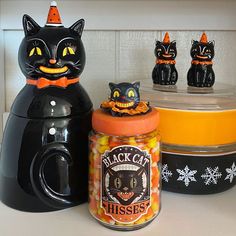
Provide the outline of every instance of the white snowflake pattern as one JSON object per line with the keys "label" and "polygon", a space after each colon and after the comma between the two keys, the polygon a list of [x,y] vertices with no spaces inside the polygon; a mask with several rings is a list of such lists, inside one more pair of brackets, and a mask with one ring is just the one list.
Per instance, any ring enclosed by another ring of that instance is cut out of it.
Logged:
{"label": "white snowflake pattern", "polygon": [[232,168],[226,168],[226,172],[228,173],[225,179],[226,181],[228,178],[231,184],[233,180],[236,175],[236,166],[234,161],[231,167]]}
{"label": "white snowflake pattern", "polygon": [[196,182],[196,180],[194,176],[197,172],[197,170],[190,170],[188,166],[186,165],[184,169],[183,170],[177,169],[176,170],[179,174],[179,176],[177,180],[178,181],[182,181],[184,182],[186,187],[188,187],[191,181],[194,182]]}
{"label": "white snowflake pattern", "polygon": [[205,179],[204,183],[206,184],[204,185],[210,185],[211,183],[216,184],[217,184],[219,178],[220,179],[222,175],[222,174],[223,173],[219,172],[219,168],[218,166],[212,169],[211,167],[207,167],[205,170],[205,173],[200,176],[204,179]]}
{"label": "white snowflake pattern", "polygon": [[170,177],[172,177],[172,173],[169,169],[168,171],[168,165],[166,164],[165,163],[162,167],[162,179],[166,182],[168,182]]}

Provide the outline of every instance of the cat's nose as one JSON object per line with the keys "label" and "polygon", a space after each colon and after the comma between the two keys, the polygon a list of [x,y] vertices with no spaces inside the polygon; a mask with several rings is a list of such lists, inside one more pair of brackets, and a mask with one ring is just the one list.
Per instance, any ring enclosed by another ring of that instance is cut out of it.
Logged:
{"label": "cat's nose", "polygon": [[49,62],[51,64],[56,64],[57,60],[56,62],[56,59],[50,59]]}
{"label": "cat's nose", "polygon": [[126,187],[124,187],[123,190],[126,191],[129,189]]}

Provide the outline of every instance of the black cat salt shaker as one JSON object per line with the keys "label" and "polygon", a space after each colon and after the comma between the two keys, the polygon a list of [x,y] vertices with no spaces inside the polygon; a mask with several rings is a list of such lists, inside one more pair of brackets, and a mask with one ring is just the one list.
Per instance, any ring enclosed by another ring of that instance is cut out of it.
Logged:
{"label": "black cat salt shaker", "polygon": [[211,87],[214,85],[215,79],[215,75],[212,67],[213,63],[212,60],[214,57],[214,41],[208,41],[207,36],[204,32],[201,37],[200,41],[197,41],[193,40],[191,49],[190,53],[192,58],[192,63],[187,75],[188,84],[189,86],[198,87]]}
{"label": "black cat salt shaker", "polygon": [[88,191],[88,134],[91,129],[92,104],[88,95],[79,82],[79,76],[82,72],[85,64],[85,52],[81,38],[85,21],[81,19],[68,28],[63,26],[55,3],[52,1],[45,27],[41,27],[28,15],[23,15],[23,24],[25,35],[19,50],[19,61],[20,67],[27,80],[26,84],[17,96],[12,106],[3,137],[0,165],[0,193],[2,202],[9,206],[20,210],[34,212],[52,211],[73,206],[87,201]]}
{"label": "black cat salt shaker", "polygon": [[165,85],[175,85],[178,79],[178,73],[175,66],[176,62],[175,59],[177,55],[176,42],[174,41],[170,42],[170,40],[168,32],[167,31],[164,37],[163,42],[159,41],[156,41],[156,45],[155,50],[154,52],[157,59],[156,64],[152,72],[152,76],[153,82],[154,84]]}
{"label": "black cat salt shaker", "polygon": [[92,216],[106,227],[117,230],[133,230],[141,228],[150,223],[158,214],[160,210],[160,147],[159,143],[160,139],[157,129],[159,122],[159,115],[157,110],[149,106],[148,102],[140,101],[139,92],[139,82],[129,83],[109,84],[111,92],[109,100],[102,103],[100,109],[94,111],[92,121],[93,131],[90,138],[91,142],[90,147],[89,172],[89,209]]}

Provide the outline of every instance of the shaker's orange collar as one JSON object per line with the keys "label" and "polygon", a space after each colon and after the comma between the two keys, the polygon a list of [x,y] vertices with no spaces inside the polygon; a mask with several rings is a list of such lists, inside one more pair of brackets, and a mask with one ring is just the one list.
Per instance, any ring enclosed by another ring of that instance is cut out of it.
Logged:
{"label": "shaker's orange collar", "polygon": [[211,61],[204,61],[192,60],[192,64],[196,65],[200,64],[198,65],[213,65],[213,62]]}
{"label": "shaker's orange collar", "polygon": [[176,61],[174,60],[169,60],[157,59],[156,62],[156,64],[176,64]]}
{"label": "shaker's orange collar", "polygon": [[71,84],[73,84],[79,82],[79,78],[69,79],[66,77],[62,77],[56,80],[50,80],[42,77],[36,80],[32,79],[27,79],[27,84],[32,85],[38,86],[37,87],[38,89],[47,88],[45,87],[53,86],[58,87],[65,88]]}

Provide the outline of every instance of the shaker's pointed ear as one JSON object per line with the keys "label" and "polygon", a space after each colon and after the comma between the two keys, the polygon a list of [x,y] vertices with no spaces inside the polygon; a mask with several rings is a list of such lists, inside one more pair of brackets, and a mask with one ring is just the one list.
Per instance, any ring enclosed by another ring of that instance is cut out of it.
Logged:
{"label": "shaker's pointed ear", "polygon": [[140,88],[140,82],[134,82],[132,83],[135,88],[138,89]]}
{"label": "shaker's pointed ear", "polygon": [[211,45],[215,46],[215,41],[213,40],[208,42],[210,43],[208,44],[213,44]]}
{"label": "shaker's pointed ear", "polygon": [[84,19],[81,19],[76,22],[70,27],[68,28],[71,30],[80,37],[82,36],[83,31],[85,23]]}
{"label": "shaker's pointed ear", "polygon": [[170,43],[174,46],[176,46],[176,41],[175,40]]}
{"label": "shaker's pointed ear", "polygon": [[41,27],[28,15],[25,14],[22,19],[23,27],[24,28],[25,36],[30,36],[35,34],[39,31]]}
{"label": "shaker's pointed ear", "polygon": [[116,86],[116,84],[111,82],[110,81],[109,86],[110,90],[112,91]]}
{"label": "shaker's pointed ear", "polygon": [[199,43],[197,42],[199,41],[194,40],[191,41],[192,45]]}
{"label": "shaker's pointed ear", "polygon": [[160,43],[163,43],[158,40],[156,40],[156,46],[162,44]]}

